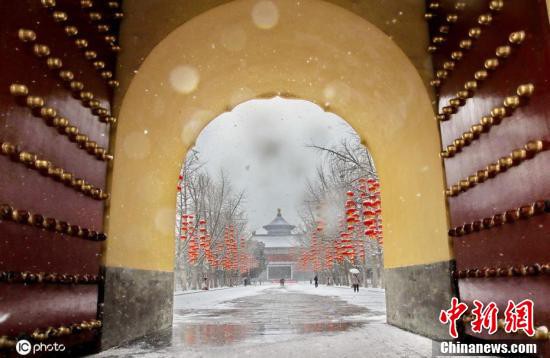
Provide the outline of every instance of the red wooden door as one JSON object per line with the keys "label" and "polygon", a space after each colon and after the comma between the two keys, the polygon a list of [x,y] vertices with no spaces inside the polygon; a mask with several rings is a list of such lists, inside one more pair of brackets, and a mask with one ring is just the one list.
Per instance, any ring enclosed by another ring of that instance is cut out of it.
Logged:
{"label": "red wooden door", "polygon": [[[550,29],[545,0],[463,1],[434,1],[427,2],[427,16],[430,26],[435,77],[432,83],[437,89],[440,127],[448,188],[447,192],[451,226],[449,234],[453,242],[460,299],[472,308],[475,299],[485,303],[496,302],[500,311],[501,326],[508,299],[517,303],[525,299],[533,300],[535,326],[540,327],[536,337],[544,341],[548,353],[548,336],[542,326],[550,326],[550,218],[548,214],[550,194]],[[494,335],[472,333],[470,325],[465,324],[465,334],[485,339],[526,339],[525,334],[507,334],[501,329]]]}
{"label": "red wooden door", "polygon": [[18,339],[24,338],[34,343],[63,343],[75,353],[93,350],[97,344],[101,325],[98,303],[101,283],[100,266],[102,241],[106,239],[103,230],[104,205],[108,199],[106,191],[106,173],[110,159],[109,144],[111,90],[117,85],[113,78],[117,46],[112,34],[117,32],[118,3],[103,1],[42,0],[5,0],[0,2],[0,12],[3,16],[0,26],[0,281],[0,349],[13,352]]}

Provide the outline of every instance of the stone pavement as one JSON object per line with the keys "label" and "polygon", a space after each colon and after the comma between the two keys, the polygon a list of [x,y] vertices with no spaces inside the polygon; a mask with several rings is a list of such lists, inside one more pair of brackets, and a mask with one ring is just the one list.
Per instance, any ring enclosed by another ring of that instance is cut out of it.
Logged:
{"label": "stone pavement", "polygon": [[259,287],[239,287],[226,290],[203,292],[175,297],[174,322],[173,328],[102,353],[97,356],[152,357],[278,357],[375,357],[431,357],[431,340],[385,324],[384,291],[374,289],[362,289],[359,294],[353,294],[351,289],[321,286],[316,289],[306,284],[281,287],[274,285]]}

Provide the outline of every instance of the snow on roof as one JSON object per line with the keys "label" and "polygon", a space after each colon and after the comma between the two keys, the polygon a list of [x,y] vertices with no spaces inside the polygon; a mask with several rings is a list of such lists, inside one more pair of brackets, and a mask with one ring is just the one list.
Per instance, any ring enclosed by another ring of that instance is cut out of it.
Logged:
{"label": "snow on roof", "polygon": [[274,220],[269,224],[262,227],[266,230],[270,236],[271,235],[283,236],[290,235],[292,231],[295,227],[294,225],[290,225],[282,216],[281,209],[277,209],[277,214]]}

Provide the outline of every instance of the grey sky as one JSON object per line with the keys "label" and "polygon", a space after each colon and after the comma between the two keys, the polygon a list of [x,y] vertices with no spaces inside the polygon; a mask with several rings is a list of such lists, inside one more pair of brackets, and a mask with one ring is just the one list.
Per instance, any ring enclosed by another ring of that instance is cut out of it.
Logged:
{"label": "grey sky", "polygon": [[245,206],[249,221],[249,230],[255,230],[268,223],[274,218],[277,208],[281,208],[284,216],[291,224],[300,224],[296,209],[302,200],[306,178],[314,175],[317,164],[321,160],[319,152],[304,146],[312,143],[325,146],[330,146],[340,143],[343,138],[349,138],[353,130],[347,123],[335,114],[324,112],[319,106],[307,101],[278,98],[248,101],[236,107],[232,112],[224,113],[210,123],[199,135],[196,144],[201,160],[206,163],[205,167],[211,175],[216,176],[222,166],[237,190],[245,189],[247,198]]}

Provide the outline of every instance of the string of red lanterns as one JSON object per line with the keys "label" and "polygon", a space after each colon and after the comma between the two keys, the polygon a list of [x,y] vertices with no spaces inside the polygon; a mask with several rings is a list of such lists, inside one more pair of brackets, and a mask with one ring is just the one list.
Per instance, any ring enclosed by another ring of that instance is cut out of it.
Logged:
{"label": "string of red lanterns", "polygon": [[338,236],[333,238],[331,242],[322,243],[320,237],[324,229],[324,223],[318,222],[311,235],[309,245],[301,251],[298,261],[299,268],[303,270],[310,268],[316,271],[333,269],[335,263],[342,264],[347,261],[352,264],[365,262],[366,256],[365,240],[375,239],[379,245],[383,244],[381,199],[380,201],[380,184],[375,178],[359,178],[357,187],[353,187],[345,192],[346,198],[343,210],[343,215],[338,220],[339,231]]}
{"label": "string of red lanterns", "polygon": [[[209,267],[216,269],[221,269],[229,271],[247,272],[259,265],[258,260],[248,253],[247,241],[241,238],[239,246],[235,237],[235,227],[232,225],[226,226],[223,231],[223,240],[219,240],[213,248],[212,245],[212,238],[208,230],[207,220],[203,218],[198,219],[198,215],[182,211],[180,219],[179,239],[187,243],[187,262],[191,265],[196,265],[201,254],[203,254]],[[177,189],[179,196],[185,189],[184,176],[180,174],[178,178]]]}

